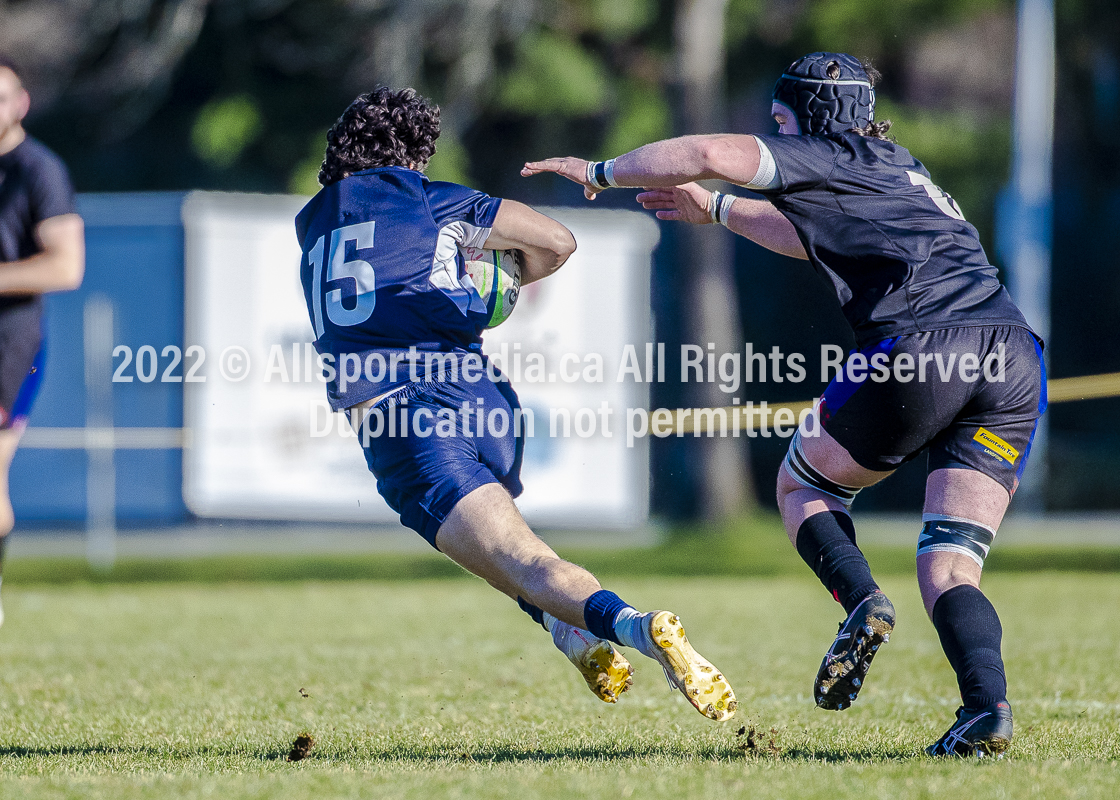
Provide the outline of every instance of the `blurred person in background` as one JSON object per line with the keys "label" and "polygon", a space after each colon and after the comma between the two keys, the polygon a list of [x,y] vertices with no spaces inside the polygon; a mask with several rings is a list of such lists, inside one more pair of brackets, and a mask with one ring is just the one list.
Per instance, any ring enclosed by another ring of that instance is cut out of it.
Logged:
{"label": "blurred person in background", "polygon": [[[31,104],[15,63],[0,53],[0,578],[7,537],[14,525],[14,515],[9,495],[9,470],[43,374],[44,360],[42,317],[44,293],[77,289],[84,275],[84,227],[75,207],[74,192],[65,166],[51,150],[27,134],[22,124]],[[4,616],[0,606],[0,624]]]}
{"label": "blurred person in background", "polygon": [[[779,134],[690,136],[654,143],[603,163],[563,157],[525,164],[523,176],[552,171],[582,185],[589,200],[608,186],[649,187],[636,199],[662,219],[721,225],[775,252],[809,261],[835,292],[860,348],[826,389],[811,424],[794,436],[777,482],[778,503],[790,541],[848,615],[821,664],[813,688],[818,707],[843,711],[858,697],[873,657],[895,628],[895,608],[879,588],[857,543],[850,508],[859,491],[884,479],[899,466],[928,450],[926,498],[917,551],[918,582],[926,609],[957,678],[962,701],[955,723],[926,752],[938,756],[999,755],[1010,746],[1013,728],[1001,650],[1002,627],[995,609],[979,587],[984,561],[1027,462],[1037,423],[1047,404],[1041,342],[1015,306],[956,202],[933,183],[927,169],[888,135],[890,121],[875,121],[876,70],[846,53],[813,53],[791,64],[775,85],[771,112]],[[708,191],[693,181],[714,178],[757,191],[765,201]]]}
{"label": "blurred person in background", "polygon": [[[560,268],[577,247],[568,228],[518,202],[494,198],[461,185],[428,180],[424,173],[440,132],[438,107],[409,89],[379,88],[354,100],[328,133],[328,145],[319,178],[323,188],[295,218],[302,251],[301,277],[319,352],[335,367],[326,373],[328,398],[334,411],[347,410],[381,495],[402,520],[439,551],[513,599],[552,635],[554,643],[577,667],[596,696],[612,704],[631,684],[632,667],[613,645],[631,646],[660,664],[671,684],[703,715],[719,721],[732,717],[737,705],[728,681],[690,646],[678,618],[667,611],[641,613],[601,586],[593,574],[562,559],[527,526],[513,500],[522,490],[520,475],[525,433],[515,392],[492,364],[469,375],[470,365],[484,366],[481,335],[491,316],[465,269],[461,247],[519,251],[523,284],[546,278]],[[435,354],[448,369],[419,381]],[[506,420],[500,431],[493,422],[496,412]],[[373,430],[372,419],[392,421]]]}

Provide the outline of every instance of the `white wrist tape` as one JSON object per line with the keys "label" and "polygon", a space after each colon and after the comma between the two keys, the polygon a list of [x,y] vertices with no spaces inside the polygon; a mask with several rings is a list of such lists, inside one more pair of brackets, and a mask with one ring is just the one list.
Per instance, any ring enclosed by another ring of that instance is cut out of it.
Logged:
{"label": "white wrist tape", "polygon": [[608,188],[599,183],[596,177],[596,173],[599,162],[595,162],[589,161],[587,166],[586,177],[588,183],[594,188],[602,190]]}
{"label": "white wrist tape", "polygon": [[718,214],[720,203],[720,199],[723,194],[717,191],[712,191],[709,198],[708,212],[713,223],[719,224]]}
{"label": "white wrist tape", "polygon": [[734,202],[737,198],[733,195],[721,193],[717,191],[713,191],[710,196],[708,211],[712,222],[717,224],[726,225],[731,208]]}
{"label": "white wrist tape", "polygon": [[615,159],[610,159],[604,162],[604,171],[607,184],[612,187],[618,188],[618,184],[614,178],[614,171]]}
{"label": "white wrist tape", "polygon": [[730,194],[722,194],[719,198],[719,202],[715,209],[715,221],[719,224],[726,226],[731,208],[737,197]]}

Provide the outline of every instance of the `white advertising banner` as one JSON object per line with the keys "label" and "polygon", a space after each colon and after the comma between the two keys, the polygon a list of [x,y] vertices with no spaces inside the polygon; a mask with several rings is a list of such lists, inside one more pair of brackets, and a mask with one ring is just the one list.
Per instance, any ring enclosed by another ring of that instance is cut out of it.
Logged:
{"label": "white advertising banner", "polygon": [[[329,412],[298,272],[301,257],[292,222],[306,198],[198,192],[188,196],[183,207],[186,248],[186,345],[199,345],[205,360],[185,388],[185,422],[193,443],[184,452],[184,499],[193,513],[205,517],[280,519],[389,523],[398,519],[379,497],[358,443],[343,415]],[[531,524],[548,527],[615,528],[639,526],[647,520],[649,459],[647,440],[627,436],[628,411],[648,408],[648,384],[653,364],[649,294],[650,260],[659,233],[653,220],[638,212],[545,209],[574,232],[579,249],[555,276],[523,288],[515,313],[503,325],[484,334],[484,350],[511,379],[524,408],[532,410],[532,435],[527,437],[522,476],[525,490],[517,504]]]}

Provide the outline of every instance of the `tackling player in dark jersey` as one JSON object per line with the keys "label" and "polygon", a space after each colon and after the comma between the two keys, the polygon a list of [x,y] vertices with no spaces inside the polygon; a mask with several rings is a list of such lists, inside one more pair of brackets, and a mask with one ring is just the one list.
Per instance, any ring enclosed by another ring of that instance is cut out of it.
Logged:
{"label": "tackling player in dark jersey", "polygon": [[439,109],[411,90],[382,89],[357,97],[331,129],[320,179],[323,188],[296,217],[296,229],[304,255],[300,274],[318,349],[327,364],[328,396],[334,410],[348,410],[380,493],[403,521],[447,556],[512,598],[551,634],[556,645],[575,664],[596,696],[611,703],[630,686],[632,668],[610,643],[628,645],[659,662],[669,680],[703,715],[716,720],[730,719],[737,706],[724,677],[690,647],[677,617],[666,611],[639,614],[580,567],[562,560],[527,527],[512,499],[521,492],[520,471],[526,425],[514,390],[482,355],[480,335],[490,317],[466,270],[460,247],[520,251],[522,283],[530,283],[556,272],[576,248],[573,236],[563,225],[517,202],[497,199],[457,184],[429,181],[423,172],[439,134]]}
{"label": "tackling player in dark jersey", "polygon": [[73,190],[65,166],[48,148],[26,134],[22,124],[31,103],[14,63],[0,54],[0,568],[7,535],[15,524],[8,488],[8,472],[42,376],[42,293],[78,288],[84,273],[84,236],[82,220],[75,211]]}
{"label": "tackling player in dark jersey", "polygon": [[[878,588],[857,545],[849,509],[858,491],[883,479],[904,462],[928,449],[928,477],[917,559],[918,577],[925,606],[957,677],[963,703],[951,728],[927,751],[934,755],[1000,754],[1011,744],[1012,720],[1001,653],[1002,629],[994,608],[979,589],[983,562],[1025,466],[1036,424],[1046,405],[1042,345],[1012,302],[955,201],[934,184],[923,165],[886,135],[889,123],[874,120],[874,71],[844,53],[814,53],[793,63],[776,84],[772,110],[780,134],[691,136],[650,144],[606,163],[564,158],[527,164],[522,175],[556,172],[583,185],[589,198],[608,186],[650,187],[637,199],[663,219],[722,225],[776,252],[807,260],[833,288],[860,347],[825,391],[818,409],[820,436],[796,435],[778,477],[778,502],[791,542],[848,614],[816,677],[813,691],[819,707],[842,711],[857,697],[873,655],[889,637],[896,621],[893,606]],[[768,198],[761,201],[710,192],[691,181],[715,178],[751,188]]]}

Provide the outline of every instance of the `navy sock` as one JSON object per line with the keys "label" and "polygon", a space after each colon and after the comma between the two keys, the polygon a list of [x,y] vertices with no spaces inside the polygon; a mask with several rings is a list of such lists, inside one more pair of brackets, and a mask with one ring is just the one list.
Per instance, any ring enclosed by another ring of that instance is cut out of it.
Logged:
{"label": "navy sock", "polygon": [[544,627],[543,614],[543,610],[525,601],[522,597],[518,596],[517,601],[520,608],[524,611],[537,623]]}
{"label": "navy sock", "polygon": [[968,585],[959,585],[945,592],[936,601],[933,611],[933,622],[948,660],[956,673],[964,707],[969,710],[977,710],[998,702],[1006,701],[1006,679],[1001,653],[1002,626],[994,607],[979,589]]}
{"label": "navy sock", "polygon": [[827,511],[812,515],[804,521],[798,530],[796,542],[796,549],[803,559],[814,571],[825,587],[844,608],[849,615],[864,598],[879,588],[872,577],[866,560],[855,543],[855,529],[850,516],[845,513],[834,511]]}
{"label": "navy sock", "polygon": [[599,638],[608,640],[618,644],[622,644],[614,629],[614,622],[620,611],[630,606],[613,593],[606,590],[601,590],[591,595],[587,600],[584,607],[584,618],[588,631]]}

